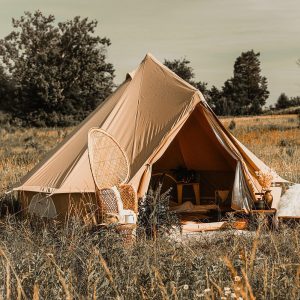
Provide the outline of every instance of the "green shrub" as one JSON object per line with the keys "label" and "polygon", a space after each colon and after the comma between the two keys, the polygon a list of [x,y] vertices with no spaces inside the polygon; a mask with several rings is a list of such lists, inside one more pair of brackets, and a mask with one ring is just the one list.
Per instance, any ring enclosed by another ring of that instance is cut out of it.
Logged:
{"label": "green shrub", "polygon": [[169,233],[176,228],[180,227],[179,222],[177,215],[169,210],[169,198],[170,189],[162,194],[161,191],[162,185],[160,184],[156,190],[150,189],[148,193],[145,197],[141,202],[139,206],[139,212],[138,221],[139,231],[146,234],[147,238],[156,238],[157,235],[161,235],[165,233]]}
{"label": "green shrub", "polygon": [[236,128],[236,124],[234,120],[231,120],[231,121],[228,127],[230,130],[234,130]]}
{"label": "green shrub", "polygon": [[21,209],[19,201],[17,200],[13,194],[14,193],[7,193],[9,194],[4,194],[0,199],[0,216],[2,217],[6,215],[9,215],[18,213],[20,210]]}

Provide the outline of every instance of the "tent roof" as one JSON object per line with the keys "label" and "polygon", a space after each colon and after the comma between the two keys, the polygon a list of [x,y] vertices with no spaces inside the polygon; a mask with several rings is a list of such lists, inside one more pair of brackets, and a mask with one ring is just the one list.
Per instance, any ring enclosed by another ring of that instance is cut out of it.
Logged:
{"label": "tent roof", "polygon": [[165,136],[188,114],[194,109],[195,105],[201,101],[205,101],[200,92],[156,60],[151,54],[147,54],[137,70],[131,73],[122,85],[73,131],[68,138],[52,151],[31,171],[22,179],[21,183],[17,189],[22,190],[66,193],[83,192],[90,192],[95,190],[94,183],[89,163],[87,147],[87,139],[89,128],[96,127],[104,129],[116,139],[126,152],[129,159],[131,179],[138,172],[148,158],[159,145]]}
{"label": "tent roof", "polygon": [[[115,138],[127,154],[130,166],[130,182],[138,188],[141,183],[143,175],[147,170],[148,166],[157,160],[163,153],[195,109],[198,104],[202,103],[203,107],[210,113],[206,102],[201,93],[195,88],[186,82],[154,58],[151,54],[147,54],[143,61],[135,71],[127,75],[125,80],[114,93],[96,108],[66,139],[46,156],[38,165],[23,178],[15,190],[19,190],[58,193],[95,192],[95,187],[88,156],[88,131],[94,127],[100,128],[106,131]],[[247,154],[243,155],[258,168],[265,165],[238,141],[232,147],[238,148]],[[226,137],[230,134],[222,128]],[[232,143],[229,137],[227,142]]]}

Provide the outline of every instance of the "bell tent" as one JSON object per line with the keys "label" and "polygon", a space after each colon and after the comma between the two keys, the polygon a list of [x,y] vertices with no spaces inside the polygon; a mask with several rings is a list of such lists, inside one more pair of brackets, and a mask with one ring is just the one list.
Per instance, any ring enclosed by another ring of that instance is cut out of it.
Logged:
{"label": "bell tent", "polygon": [[[133,72],[127,75],[126,80],[103,102],[61,143],[44,158],[33,170],[28,173],[14,189],[25,208],[34,200],[50,195],[53,202],[52,208],[61,216],[65,216],[71,206],[79,205],[85,212],[87,206],[97,205],[94,180],[90,164],[88,144],[88,133],[93,128],[98,128],[104,130],[114,138],[126,153],[130,171],[127,182],[135,188],[139,197],[143,197],[148,189],[152,172],[163,172],[180,167],[200,172],[200,177],[207,181],[207,190],[205,182],[201,184],[201,193],[214,193],[212,188],[222,190],[226,189],[231,191],[231,208],[236,209],[251,209],[251,203],[255,200],[256,194],[262,189],[257,176],[257,172],[269,173],[271,169],[266,165],[241,143],[223,126],[207,103],[200,91],[183,80],[154,58],[151,54],[147,54],[137,69]],[[278,185],[286,181],[272,171],[272,181]],[[274,205],[279,202],[280,195],[274,194]]]}

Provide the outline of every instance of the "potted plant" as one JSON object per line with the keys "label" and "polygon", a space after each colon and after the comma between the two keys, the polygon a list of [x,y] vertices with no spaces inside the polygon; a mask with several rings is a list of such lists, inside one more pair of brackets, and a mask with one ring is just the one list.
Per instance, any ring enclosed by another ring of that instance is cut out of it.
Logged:
{"label": "potted plant", "polygon": [[[256,173],[258,181],[262,188],[262,190],[261,192],[263,196],[261,200],[262,201],[264,202],[264,206],[266,206],[270,209],[272,205],[273,197],[271,192],[272,192],[270,188],[274,177],[273,177],[271,169],[270,171],[265,173],[260,171]],[[258,203],[259,210],[260,209],[265,209],[263,208],[259,208],[263,206],[262,203]]]}

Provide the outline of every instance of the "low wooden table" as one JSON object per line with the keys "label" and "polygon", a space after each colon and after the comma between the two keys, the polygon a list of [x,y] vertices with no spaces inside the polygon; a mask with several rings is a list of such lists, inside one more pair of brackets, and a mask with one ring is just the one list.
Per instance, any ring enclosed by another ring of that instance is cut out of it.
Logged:
{"label": "low wooden table", "polygon": [[177,190],[178,204],[182,204],[182,200],[183,188],[185,186],[192,186],[193,188],[196,200],[196,204],[199,205],[200,205],[200,183],[188,183],[178,182],[177,185]]}

